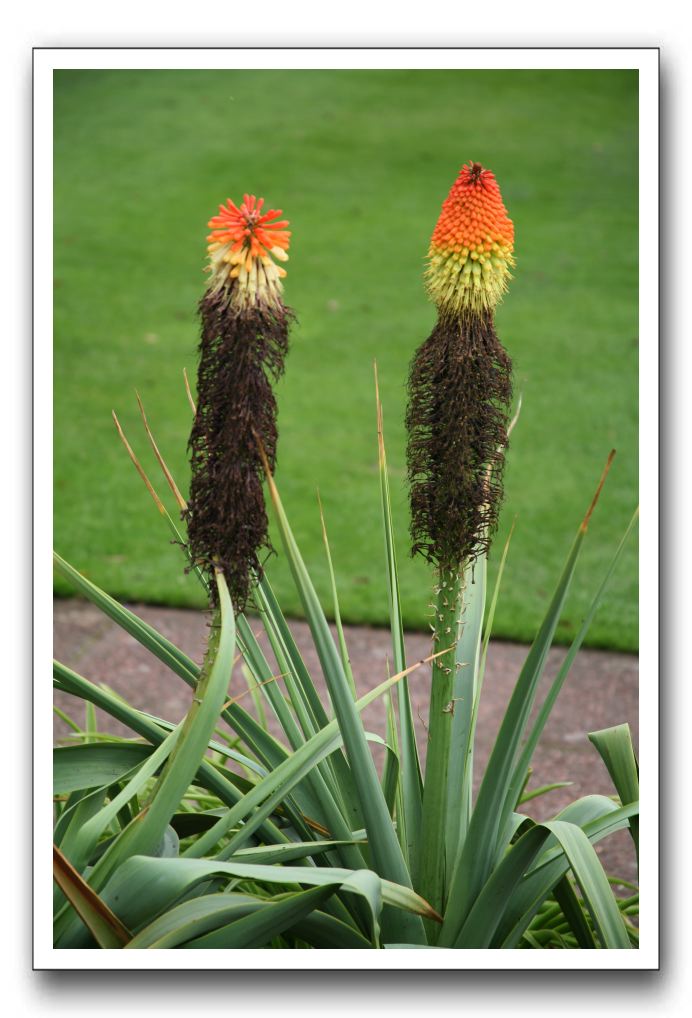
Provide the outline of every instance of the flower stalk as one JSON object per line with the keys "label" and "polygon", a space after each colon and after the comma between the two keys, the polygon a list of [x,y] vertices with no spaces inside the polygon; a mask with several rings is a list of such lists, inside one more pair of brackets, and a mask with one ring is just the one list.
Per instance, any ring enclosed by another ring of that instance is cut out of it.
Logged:
{"label": "flower stalk", "polygon": [[407,417],[412,550],[438,566],[455,567],[484,553],[496,528],[503,492],[502,481],[509,409],[512,394],[511,361],[495,332],[494,309],[507,285],[512,258],[513,224],[508,218],[493,174],[474,163],[464,167],[445,202],[430,245],[426,278],[428,293],[437,306],[437,321],[429,338],[418,349],[410,369]]}
{"label": "flower stalk", "polygon": [[[187,516],[189,544],[193,563],[210,575],[217,569],[225,575],[236,611],[244,610],[254,581],[262,575],[263,559],[271,550],[263,491],[263,468],[258,452],[257,435],[274,470],[277,444],[277,405],[272,386],[283,373],[292,313],[283,303],[282,279],[287,273],[276,261],[286,262],[290,236],[280,210],[263,211],[264,199],[246,194],[239,207],[229,200],[209,222],[209,284],[199,306],[201,324],[200,355],[197,380],[197,406],[189,442],[192,478]],[[215,586],[211,584],[213,602]]]}
{"label": "flower stalk", "polygon": [[410,368],[407,416],[408,446],[407,452],[411,513],[412,554],[421,554],[436,567],[433,631],[434,652],[445,651],[433,666],[422,816],[423,841],[416,887],[436,909],[443,911],[446,898],[446,843],[448,784],[455,710],[472,711],[472,703],[456,703],[454,691],[458,663],[456,653],[465,611],[464,588],[475,561],[486,553],[497,524],[503,493],[502,477],[512,390],[511,361],[494,331],[494,309],[506,289],[513,260],[514,227],[506,212],[494,175],[476,162],[463,167],[444,204],[431,240],[426,273],[427,291],[437,307],[437,321],[430,336],[417,351]]}

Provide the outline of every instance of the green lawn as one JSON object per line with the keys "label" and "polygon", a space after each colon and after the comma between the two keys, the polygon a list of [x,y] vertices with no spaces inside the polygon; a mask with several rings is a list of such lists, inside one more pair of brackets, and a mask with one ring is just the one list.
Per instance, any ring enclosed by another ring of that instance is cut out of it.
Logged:
{"label": "green lawn", "polygon": [[[496,620],[496,634],[530,640],[611,446],[619,453],[592,524],[559,638],[569,640],[637,501],[637,76],[628,71],[60,71],[55,76],[55,547],[114,596],[178,605],[201,605],[198,590],[117,438],[110,416],[112,407],[153,477],[156,469],[138,420],[134,388],[141,392],[156,438],[183,491],[187,486],[186,443],[191,419],[182,381],[183,365],[194,378],[197,340],[196,304],[203,291],[206,223],[220,201],[252,191],[283,210],[294,230],[285,297],[298,314],[284,380],[279,387],[281,437],[277,480],[303,555],[326,599],[328,587],[316,499],[318,486],[324,505],[345,620],[380,624],[386,621],[372,371],[373,358],[379,363],[406,624],[423,628],[429,582],[428,567],[408,556],[403,415],[408,362],[435,320],[422,286],[423,261],[440,206],[463,161],[479,160],[495,171],[516,230],[517,273],[497,319],[498,333],[515,361],[515,385],[525,401],[508,460],[505,509],[491,564],[493,575],[502,540],[516,516],[516,528]],[[637,646],[637,558],[633,540],[591,630],[590,645],[632,650]],[[270,575],[287,613],[300,613],[282,556],[271,560]]]}

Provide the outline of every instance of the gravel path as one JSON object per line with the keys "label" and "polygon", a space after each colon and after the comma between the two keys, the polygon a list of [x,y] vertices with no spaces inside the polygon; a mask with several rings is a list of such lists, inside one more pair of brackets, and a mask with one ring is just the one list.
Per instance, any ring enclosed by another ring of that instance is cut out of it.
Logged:
{"label": "gravel path", "polygon": [[[535,819],[545,819],[574,798],[591,793],[614,794],[607,772],[585,733],[629,721],[636,744],[638,736],[638,665],[637,656],[590,650],[581,650],[536,750],[530,787],[569,779],[573,784],[532,801],[526,808]],[[74,600],[57,600],[54,607],[54,657],[94,682],[107,684],[135,706],[177,722],[190,705],[191,690],[92,605]],[[527,650],[523,645],[495,642],[490,647],[478,722],[477,773],[481,774]],[[346,627],[346,638],[359,694],[385,679],[390,648],[388,631],[365,627]],[[128,606],[198,662],[202,658],[207,619],[199,612],[142,605]],[[622,830],[598,847],[608,871],[629,880],[635,878],[635,863],[629,834]],[[409,678],[420,751],[424,757],[426,737],[425,726],[429,669],[424,666]],[[310,672],[322,681],[318,660],[305,622],[293,622],[290,627]],[[408,661],[413,662],[430,654],[430,639],[422,633],[410,633],[406,638]],[[362,713],[367,729],[384,735],[384,708],[379,700]],[[557,671],[566,651],[560,648],[551,650],[541,688],[545,689]],[[57,693],[56,704],[63,710],[81,718],[81,708],[71,696]],[[100,727],[121,735],[133,734],[98,711]],[[229,695],[236,695],[247,687],[237,667],[232,677]],[[56,740],[63,739],[70,729],[56,716],[54,732]],[[270,658],[265,639],[259,640]],[[251,709],[249,696],[243,705]]]}

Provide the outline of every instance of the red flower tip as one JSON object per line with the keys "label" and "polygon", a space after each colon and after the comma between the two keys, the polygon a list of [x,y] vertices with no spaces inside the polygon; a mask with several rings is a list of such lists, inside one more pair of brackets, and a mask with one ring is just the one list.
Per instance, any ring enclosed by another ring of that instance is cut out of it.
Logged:
{"label": "red flower tip", "polygon": [[219,205],[219,213],[207,222],[211,232],[207,238],[212,278],[211,287],[215,290],[238,283],[233,295],[240,304],[269,303],[279,298],[282,288],[280,279],[286,275],[285,270],[275,264],[275,259],[284,262],[288,260],[286,252],[289,247],[291,233],[286,229],[290,222],[281,219],[282,209],[273,209],[263,212],[265,199],[246,193],[239,207],[229,197],[224,205]]}
{"label": "red flower tip", "polygon": [[444,203],[431,240],[427,277],[430,294],[439,306],[446,306],[456,312],[471,310],[476,312],[494,307],[506,288],[513,262],[514,226],[505,209],[495,175],[479,163],[470,162],[462,168]]}

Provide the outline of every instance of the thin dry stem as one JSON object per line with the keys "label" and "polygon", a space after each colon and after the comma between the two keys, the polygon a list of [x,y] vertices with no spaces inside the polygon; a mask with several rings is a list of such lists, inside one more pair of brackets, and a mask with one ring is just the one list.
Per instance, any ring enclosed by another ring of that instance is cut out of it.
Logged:
{"label": "thin dry stem", "polygon": [[592,514],[595,508],[616,454],[616,450],[614,448],[609,454],[608,458],[592,501],[583,520],[580,528],[582,532],[586,532]]}
{"label": "thin dry stem", "polygon": [[179,490],[159,450],[148,423],[141,398],[136,390],[136,396],[144,426],[156,457],[161,467],[167,482],[181,510],[186,510],[187,504]]}
{"label": "thin dry stem", "polygon": [[197,410],[196,404],[192,395],[186,368],[183,368],[183,372],[186,392],[189,404],[192,410],[193,416],[196,416]]}
{"label": "thin dry stem", "polygon": [[124,445],[137,471],[144,482],[160,513],[165,514],[166,510],[161,500],[136,456],[125,435],[114,410],[112,410],[112,416],[120,438]]}

